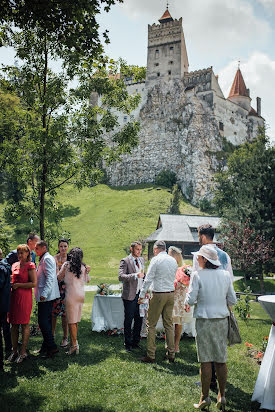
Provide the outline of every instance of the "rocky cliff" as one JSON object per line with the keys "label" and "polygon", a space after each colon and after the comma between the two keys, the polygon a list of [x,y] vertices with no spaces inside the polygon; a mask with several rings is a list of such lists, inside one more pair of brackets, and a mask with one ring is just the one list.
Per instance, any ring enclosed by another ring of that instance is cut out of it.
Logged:
{"label": "rocky cliff", "polygon": [[222,141],[212,109],[207,102],[200,99],[191,92],[184,93],[184,85],[182,81],[172,80],[164,83],[160,82],[147,92],[147,98],[139,114],[139,119],[141,127],[138,146],[132,151],[131,155],[124,155],[121,163],[114,164],[108,170],[109,181],[111,185],[128,185],[154,181],[156,176],[163,170],[170,170],[176,173],[178,182],[181,186],[183,192],[192,203],[197,204],[201,198],[212,198],[213,176],[218,167],[218,162],[214,154],[222,149]]}

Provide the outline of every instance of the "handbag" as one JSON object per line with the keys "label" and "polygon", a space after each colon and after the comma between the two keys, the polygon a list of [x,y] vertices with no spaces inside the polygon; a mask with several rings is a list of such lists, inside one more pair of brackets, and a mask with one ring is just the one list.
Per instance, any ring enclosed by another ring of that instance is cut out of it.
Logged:
{"label": "handbag", "polygon": [[242,342],[238,325],[236,318],[233,312],[233,311],[230,310],[229,313],[230,313],[228,319],[228,345],[230,346],[234,344],[238,344]]}

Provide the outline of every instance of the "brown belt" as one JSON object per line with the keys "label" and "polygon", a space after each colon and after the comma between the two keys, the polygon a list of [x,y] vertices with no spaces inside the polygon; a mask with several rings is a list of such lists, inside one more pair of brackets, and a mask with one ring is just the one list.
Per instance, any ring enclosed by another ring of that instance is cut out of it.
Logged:
{"label": "brown belt", "polygon": [[153,291],[154,294],[167,293],[174,293],[174,289],[173,291],[161,292],[159,292]]}

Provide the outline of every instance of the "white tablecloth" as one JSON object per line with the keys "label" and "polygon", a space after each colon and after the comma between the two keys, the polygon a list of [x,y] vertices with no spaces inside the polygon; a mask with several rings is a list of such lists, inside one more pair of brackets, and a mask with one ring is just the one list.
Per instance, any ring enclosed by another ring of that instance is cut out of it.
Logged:
{"label": "white tablecloth", "polygon": [[119,329],[123,328],[124,320],[124,311],[123,302],[120,295],[95,295],[94,298],[91,317],[92,325],[92,330],[98,332],[115,329],[115,328]]}
{"label": "white tablecloth", "polygon": [[[272,325],[269,336],[268,343],[262,363],[259,372],[252,397],[252,401],[258,401],[261,405],[261,409],[275,410],[275,326]],[[265,296],[262,296],[258,299],[262,306],[269,315],[274,323],[275,321],[275,295],[269,295]]]}
{"label": "white tablecloth", "polygon": [[[112,330],[116,328],[121,330],[124,326],[124,310],[123,301],[120,294],[114,295],[95,295],[93,303],[91,316],[92,326],[92,331],[100,332],[103,331]],[[191,336],[195,336],[195,320],[190,323],[183,326],[183,332]],[[156,327],[156,330],[162,330],[163,328],[162,319],[161,316]]]}

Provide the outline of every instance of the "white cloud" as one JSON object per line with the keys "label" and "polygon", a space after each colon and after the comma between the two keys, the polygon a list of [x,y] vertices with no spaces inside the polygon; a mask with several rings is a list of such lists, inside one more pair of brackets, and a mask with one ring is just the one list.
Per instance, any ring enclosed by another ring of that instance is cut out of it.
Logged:
{"label": "white cloud", "polygon": [[[275,90],[275,60],[272,60],[268,55],[256,51],[251,55],[247,61],[241,64],[241,69],[246,85],[246,87],[250,89],[252,101],[252,105],[256,110],[256,97],[259,96],[262,100],[262,116],[265,118],[267,127],[267,133],[274,142],[275,140],[275,129],[274,106],[274,99],[273,90]],[[237,68],[237,61],[231,61],[228,65],[221,70],[219,74],[219,82],[226,98],[228,96]]]}
{"label": "white cloud", "polygon": [[269,11],[275,12],[275,0],[258,0],[259,3],[265,8]]}
{"label": "white cloud", "polygon": [[[238,49],[242,47],[246,47],[252,44],[257,48],[271,36],[271,27],[267,21],[256,15],[251,3],[247,0],[172,0],[169,7],[172,17],[176,18],[182,16],[183,18],[183,27],[188,45],[188,49],[195,49],[203,57],[213,53],[213,48],[216,55],[235,57]],[[144,22],[157,22],[161,16],[165,9],[165,3],[158,0],[126,0],[121,7],[122,12],[127,13],[130,18],[143,18]]]}

